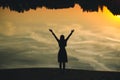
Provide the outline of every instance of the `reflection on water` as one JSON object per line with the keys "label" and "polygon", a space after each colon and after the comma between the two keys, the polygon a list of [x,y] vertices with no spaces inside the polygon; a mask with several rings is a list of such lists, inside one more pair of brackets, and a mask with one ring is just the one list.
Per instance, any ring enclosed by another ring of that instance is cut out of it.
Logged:
{"label": "reflection on water", "polygon": [[52,28],[58,37],[60,34],[64,34],[66,36],[68,35],[71,30],[71,29],[75,29],[75,33],[71,37],[67,45],[68,45],[67,49],[69,58],[69,62],[67,65],[68,68],[74,68],[91,70],[95,70],[116,71],[120,71],[120,63],[119,65],[120,59],[120,29],[119,24],[120,26],[120,21],[119,17],[115,16],[112,15],[106,7],[103,8],[103,12],[99,11],[97,14],[97,12],[87,13],[88,12],[83,13],[81,9],[78,5],[74,5],[76,6],[74,8],[54,10],[49,10],[44,8],[40,9],[35,10],[37,11],[31,10],[30,11],[23,13],[11,12],[7,9],[3,10],[4,9],[0,9],[1,13],[0,14],[0,46],[0,68],[13,68],[34,67],[56,67],[58,66],[57,61],[57,56],[58,48],[57,43],[47,29]]}

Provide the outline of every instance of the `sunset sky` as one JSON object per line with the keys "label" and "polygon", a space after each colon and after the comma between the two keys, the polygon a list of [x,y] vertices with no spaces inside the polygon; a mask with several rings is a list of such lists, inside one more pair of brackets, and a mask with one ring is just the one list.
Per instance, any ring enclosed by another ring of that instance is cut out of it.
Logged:
{"label": "sunset sky", "polygon": [[53,30],[56,34],[58,37],[62,34],[66,35],[67,36],[73,28],[75,31],[68,42],[67,46],[67,50],[69,59],[67,66],[68,68],[79,69],[95,70],[116,71],[120,71],[120,63],[119,65],[120,59],[120,16],[114,16],[105,6],[102,12],[100,9],[99,12],[83,12],[80,6],[76,4],[74,8],[60,9],[55,9],[37,8],[37,10],[31,10],[23,13],[19,13],[14,11],[10,11],[9,9],[4,9],[0,8],[0,67],[1,69],[6,68],[22,68],[27,67],[25,68],[32,67],[58,67],[57,60],[58,45],[51,33],[47,30],[49,29],[53,29]]}

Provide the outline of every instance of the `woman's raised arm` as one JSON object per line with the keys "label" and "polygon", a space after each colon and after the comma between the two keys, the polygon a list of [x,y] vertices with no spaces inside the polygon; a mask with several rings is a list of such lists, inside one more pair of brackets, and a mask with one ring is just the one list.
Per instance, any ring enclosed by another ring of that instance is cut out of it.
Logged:
{"label": "woman's raised arm", "polygon": [[53,35],[58,42],[59,40],[55,34],[52,30],[53,29],[49,29],[49,30]]}
{"label": "woman's raised arm", "polygon": [[71,32],[66,39],[66,42],[68,40],[74,31],[74,30],[75,29],[71,30]]}

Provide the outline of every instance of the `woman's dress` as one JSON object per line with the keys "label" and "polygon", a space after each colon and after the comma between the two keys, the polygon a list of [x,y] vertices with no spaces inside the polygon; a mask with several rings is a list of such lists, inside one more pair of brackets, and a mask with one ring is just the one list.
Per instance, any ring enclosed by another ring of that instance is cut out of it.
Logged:
{"label": "woman's dress", "polygon": [[58,54],[58,62],[68,62],[66,49],[65,49],[67,41],[65,40],[59,40],[58,43],[60,48]]}

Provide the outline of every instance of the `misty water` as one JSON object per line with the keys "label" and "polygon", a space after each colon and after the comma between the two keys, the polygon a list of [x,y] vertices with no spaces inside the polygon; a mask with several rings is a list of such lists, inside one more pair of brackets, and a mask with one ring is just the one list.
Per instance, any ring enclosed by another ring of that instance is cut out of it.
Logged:
{"label": "misty water", "polygon": [[107,71],[120,71],[120,20],[119,16],[113,16],[105,6],[102,13],[101,9],[99,12],[82,12],[82,10],[77,4],[74,8],[53,10],[48,9],[44,8],[35,10],[31,10],[27,12],[21,13],[16,12],[12,11],[9,11],[9,9],[0,9],[0,69],[17,68],[31,68],[35,67],[39,68],[41,67],[58,68],[57,55],[59,49],[58,44],[52,35],[49,31],[49,29],[53,29],[53,30],[56,34],[59,37],[62,33],[66,36],[69,36],[68,35],[73,28],[75,31],[69,40],[66,49],[67,49],[68,59],[67,68],[74,69],[94,70]]}

